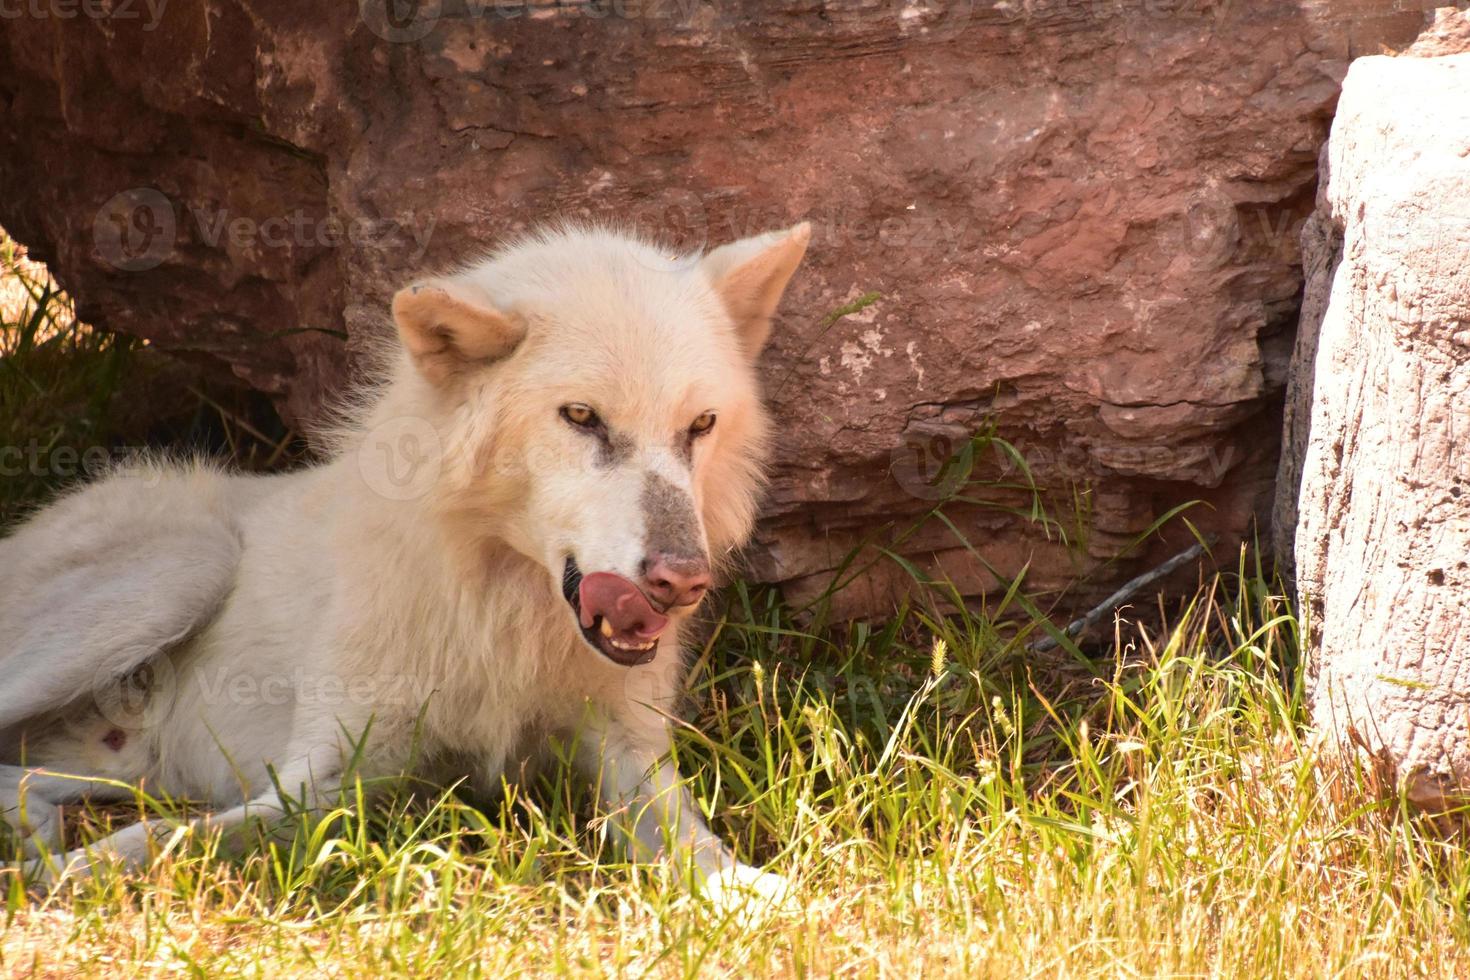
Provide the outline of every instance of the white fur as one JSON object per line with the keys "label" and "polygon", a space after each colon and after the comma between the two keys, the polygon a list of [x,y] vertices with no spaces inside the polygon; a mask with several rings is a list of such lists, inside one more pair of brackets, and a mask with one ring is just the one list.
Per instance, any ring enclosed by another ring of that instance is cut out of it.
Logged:
{"label": "white fur", "polygon": [[[139,464],[58,501],[0,544],[0,815],[38,846],[55,844],[57,802],[107,792],[107,778],[210,803],[214,828],[280,811],[271,770],[285,791],[318,800],[338,787],[355,752],[361,777],[420,775],[495,785],[554,737],[573,745],[607,806],[624,809],[633,853],[687,852],[716,884],[771,892],[777,884],[740,864],[703,824],[667,759],[667,716],[682,684],[678,614],[650,665],[621,668],[586,643],[559,586],[566,554],[583,568],[636,578],[651,531],[642,493],[652,471],[699,516],[691,540],[719,559],[749,534],[767,432],[752,362],[769,314],[807,243],[803,226],[746,248],[754,267],[727,246],[704,262],[675,263],[654,247],[607,231],[564,229],[537,237],[427,285],[448,303],[405,289],[398,323],[406,343],[388,349],[383,382],[360,396],[332,434],[329,461],[298,473],[264,478],[232,475],[201,465]],[[136,824],[62,865],[78,871],[98,857],[143,863],[159,826]],[[564,403],[593,404],[618,437],[618,460],[557,414]],[[682,441],[693,418],[714,410],[716,428],[692,444]],[[142,667],[152,685],[144,696],[130,679]]]}

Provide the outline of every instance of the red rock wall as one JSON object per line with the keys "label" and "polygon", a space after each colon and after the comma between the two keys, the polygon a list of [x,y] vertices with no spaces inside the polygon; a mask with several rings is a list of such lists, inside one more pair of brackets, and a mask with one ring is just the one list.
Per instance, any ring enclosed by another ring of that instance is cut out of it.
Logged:
{"label": "red rock wall", "polygon": [[[52,265],[86,317],[216,366],[273,395],[289,418],[308,421],[345,375],[362,338],[381,328],[390,289],[418,272],[557,214],[617,218],[696,246],[807,218],[817,233],[764,363],[783,432],[765,521],[751,557],[754,573],[809,597],[856,542],[906,528],[949,488],[930,486],[942,455],[991,421],[1025,456],[1066,536],[994,508],[955,503],[947,511],[994,568],[1084,603],[1152,557],[1111,561],[1127,542],[1180,502],[1206,500],[1191,519],[1235,541],[1270,502],[1284,373],[1300,300],[1299,223],[1312,208],[1316,162],[1348,60],[1412,38],[1425,18],[1398,0],[1133,0],[706,4],[690,0],[607,0],[599,4],[425,3],[407,17],[384,18],[380,0],[361,3],[173,1],[156,11],[137,0],[129,7],[7,19],[0,37],[0,223]],[[994,584],[990,572],[933,521],[898,548],[976,595]],[[845,594],[844,611],[881,610],[904,576],[883,565]],[[827,314],[871,292],[880,299],[835,322]],[[987,452],[976,472],[1016,480]],[[1025,505],[1026,493],[987,491],[987,498]]]}

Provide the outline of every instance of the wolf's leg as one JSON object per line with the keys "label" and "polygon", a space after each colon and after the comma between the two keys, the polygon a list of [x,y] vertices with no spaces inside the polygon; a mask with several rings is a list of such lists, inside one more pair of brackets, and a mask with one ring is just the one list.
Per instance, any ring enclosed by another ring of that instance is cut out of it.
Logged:
{"label": "wolf's leg", "polygon": [[62,843],[62,823],[59,803],[40,790],[32,779],[33,771],[14,766],[0,766],[0,821],[18,838],[24,854],[34,856],[59,850]]}
{"label": "wolf's leg", "polygon": [[[186,821],[182,824],[191,832],[230,833],[253,819],[272,820],[300,810],[302,806],[313,812],[322,812],[329,797],[340,790],[341,756],[337,745],[328,745],[298,763],[282,769],[278,774],[275,787],[238,806]],[[147,865],[154,842],[164,840],[178,829],[179,823],[157,818],[148,818],[123,828],[91,845],[70,851],[56,861],[38,860],[28,864],[28,870],[37,881],[53,883],[65,878],[82,878],[90,876],[98,865],[111,864],[122,870],[137,870]],[[289,800],[287,794],[296,789],[302,790],[303,800]]]}
{"label": "wolf's leg", "polygon": [[743,864],[705,823],[678,772],[666,756],[671,745],[666,724],[662,718],[636,717],[620,719],[594,719],[585,725],[578,739],[578,763],[594,778],[603,806],[622,815],[621,828],[632,858],[645,860],[662,857],[691,860],[707,894],[718,900],[743,894],[777,901],[789,893],[789,884],[780,876]]}
{"label": "wolf's leg", "polygon": [[114,802],[129,798],[129,792],[113,780],[67,776],[41,768],[0,765],[0,821],[18,836],[24,852],[31,856],[59,852],[62,842],[61,805],[85,799],[96,802]]}
{"label": "wolf's leg", "polygon": [[702,875],[709,876],[739,862],[702,820],[691,797],[673,765],[664,758],[658,746],[627,738],[626,734],[611,726],[601,731],[590,727],[579,736],[579,760],[594,780],[603,805],[623,818],[619,825],[632,858],[648,861],[666,855],[689,855]]}

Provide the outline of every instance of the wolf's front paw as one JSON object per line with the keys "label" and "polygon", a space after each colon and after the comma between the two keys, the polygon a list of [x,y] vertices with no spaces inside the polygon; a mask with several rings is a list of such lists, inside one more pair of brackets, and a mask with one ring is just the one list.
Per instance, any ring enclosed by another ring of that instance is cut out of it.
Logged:
{"label": "wolf's front paw", "polygon": [[795,891],[793,882],[779,874],[738,863],[722,869],[705,880],[703,890],[704,897],[722,914],[735,916],[744,924],[750,924],[753,916],[790,911],[795,908]]}
{"label": "wolf's front paw", "polygon": [[44,898],[64,887],[78,885],[92,876],[93,866],[87,854],[82,849],[64,854],[51,853],[15,864],[0,866],[0,871],[9,870],[21,875],[27,891],[38,899]]}
{"label": "wolf's front paw", "polygon": [[63,838],[63,822],[60,807],[31,795],[24,803],[0,804],[0,820],[4,825],[0,830],[0,835],[8,833],[19,845],[22,856],[29,858],[40,858],[47,854],[59,854]]}

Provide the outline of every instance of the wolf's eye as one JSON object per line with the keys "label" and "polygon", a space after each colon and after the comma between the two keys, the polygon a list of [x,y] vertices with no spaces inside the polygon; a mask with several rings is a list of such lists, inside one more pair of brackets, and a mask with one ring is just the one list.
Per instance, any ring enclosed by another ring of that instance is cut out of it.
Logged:
{"label": "wolf's eye", "polygon": [[560,412],[561,417],[573,425],[584,429],[595,430],[601,427],[602,421],[595,411],[587,405],[578,403],[572,403],[561,407]]}
{"label": "wolf's eye", "polygon": [[708,432],[714,427],[716,420],[716,415],[712,412],[705,412],[698,416],[689,427],[689,432],[692,437],[696,437],[704,434]]}

